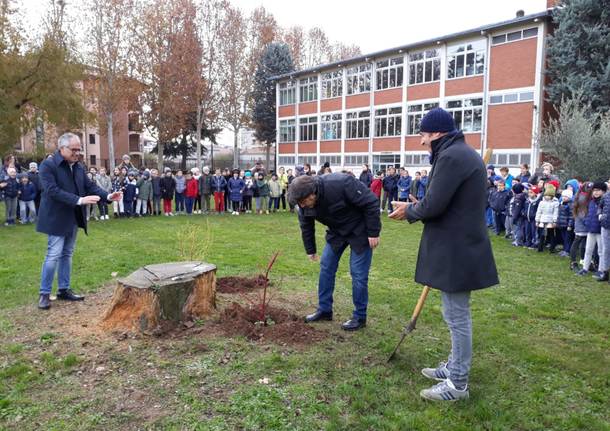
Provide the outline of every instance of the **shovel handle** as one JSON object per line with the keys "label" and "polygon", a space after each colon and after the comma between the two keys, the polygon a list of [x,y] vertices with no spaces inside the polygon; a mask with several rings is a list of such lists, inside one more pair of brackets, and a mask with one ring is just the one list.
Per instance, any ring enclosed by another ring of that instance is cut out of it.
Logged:
{"label": "shovel handle", "polygon": [[430,290],[430,287],[426,286],[425,286],[422,291],[419,298],[411,318],[411,322],[415,323],[423,307],[428,294]]}

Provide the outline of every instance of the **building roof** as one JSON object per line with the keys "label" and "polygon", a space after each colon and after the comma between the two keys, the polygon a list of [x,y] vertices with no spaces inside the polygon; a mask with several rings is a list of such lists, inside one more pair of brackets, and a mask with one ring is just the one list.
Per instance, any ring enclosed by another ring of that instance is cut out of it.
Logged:
{"label": "building roof", "polygon": [[512,26],[530,21],[545,20],[550,19],[552,10],[548,10],[530,15],[518,16],[512,19],[482,26],[475,28],[430,39],[396,47],[330,63],[320,65],[313,67],[271,77],[270,80],[281,80],[287,78],[294,78],[301,76],[351,64],[359,63],[363,61],[369,61],[373,59],[386,57],[393,54],[402,53],[411,50],[441,43],[445,41],[457,39],[475,35],[476,34],[480,35],[490,31]]}

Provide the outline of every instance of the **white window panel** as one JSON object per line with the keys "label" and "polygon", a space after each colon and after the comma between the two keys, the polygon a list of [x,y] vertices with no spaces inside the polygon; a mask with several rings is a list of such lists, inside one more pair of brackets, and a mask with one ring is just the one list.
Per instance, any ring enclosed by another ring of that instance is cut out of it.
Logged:
{"label": "white window panel", "polygon": [[279,86],[280,106],[293,104],[296,103],[296,83],[293,81],[289,81],[280,84]]}
{"label": "white window panel", "polygon": [[370,111],[366,111],[350,112],[346,114],[346,139],[351,139],[368,138],[370,135]]}
{"label": "white window panel", "polygon": [[321,95],[322,99],[326,99],[338,97],[341,97],[343,93],[343,73],[341,69],[340,71],[336,71],[322,74],[321,83]]}
{"label": "white window panel", "polygon": [[391,88],[401,87],[403,83],[403,57],[394,58],[378,61],[376,64],[376,90],[381,90]]}
{"label": "white window panel", "polygon": [[370,91],[371,87],[371,72],[372,68],[371,64],[366,64],[360,65],[348,68],[346,72],[347,72],[347,94],[350,95],[362,93]]}
{"label": "white window panel", "polygon": [[402,129],[402,107],[392,107],[390,108],[383,108],[375,110],[375,137],[392,136],[400,136]]}
{"label": "white window panel", "polygon": [[457,78],[476,75],[483,74],[484,70],[486,44],[485,40],[481,40],[448,47],[447,63],[448,73],[447,75],[448,79]]}
{"label": "white window panel", "polygon": [[300,102],[306,102],[313,101],[318,99],[318,79],[316,75],[311,77],[302,79],[299,82],[299,86]]}
{"label": "white window panel", "polygon": [[299,141],[317,141],[317,122],[318,120],[316,116],[311,117],[303,117],[299,118]]}
{"label": "white window panel", "polygon": [[430,110],[439,106],[438,102],[429,103],[411,104],[407,106],[407,135],[415,135],[419,134],[419,127],[421,120],[426,113]]}
{"label": "white window panel", "polygon": [[295,142],[295,132],[296,128],[294,119],[289,119],[287,120],[280,120],[279,125],[280,130],[279,141],[280,143],[291,142]]}
{"label": "white window panel", "polygon": [[440,79],[440,49],[430,49],[410,54],[409,57],[409,83],[410,85],[441,80]]}
{"label": "white window panel", "polygon": [[321,140],[330,140],[341,139],[342,133],[342,114],[329,114],[325,115],[321,115]]}

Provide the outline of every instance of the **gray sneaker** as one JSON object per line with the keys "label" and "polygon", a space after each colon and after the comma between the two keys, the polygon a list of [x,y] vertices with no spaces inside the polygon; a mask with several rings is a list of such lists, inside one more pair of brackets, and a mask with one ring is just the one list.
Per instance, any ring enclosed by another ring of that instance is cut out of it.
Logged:
{"label": "gray sneaker", "polygon": [[469,398],[469,394],[468,387],[462,390],[457,390],[449,379],[446,380],[420,392],[420,396],[425,399],[433,401],[456,401]]}
{"label": "gray sneaker", "polygon": [[420,371],[426,377],[430,379],[441,381],[445,380],[449,378],[449,371],[447,368],[447,362],[440,362],[437,368],[425,368]]}

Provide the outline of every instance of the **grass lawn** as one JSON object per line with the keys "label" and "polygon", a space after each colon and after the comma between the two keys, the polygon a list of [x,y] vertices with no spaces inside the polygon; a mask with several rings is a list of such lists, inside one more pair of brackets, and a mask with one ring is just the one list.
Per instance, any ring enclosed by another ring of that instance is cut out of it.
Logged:
{"label": "grass lawn", "polygon": [[[71,322],[82,320],[82,333],[65,331],[63,318],[73,311],[63,303],[44,314],[35,308],[41,263],[44,256],[46,238],[27,225],[0,230],[0,429],[30,430],[39,429],[76,430],[90,429],[305,430],[610,430],[610,356],[609,327],[610,285],[572,275],[565,259],[516,248],[503,239],[492,239],[502,285],[473,293],[474,347],[470,401],[449,405],[432,404],[419,399],[419,390],[431,385],[419,372],[445,358],[449,348],[449,335],[441,316],[439,292],[432,291],[415,332],[407,338],[393,363],[385,363],[422,289],[412,281],[421,226],[384,220],[380,247],[375,251],[370,278],[369,327],[356,333],[344,333],[337,326],[351,314],[351,289],[347,257],[341,264],[335,295],[335,321],[318,325],[329,334],[324,341],[304,347],[250,341],[207,331],[206,321],[199,332],[187,332],[181,337],[119,337],[86,331],[96,324],[86,317],[86,306],[98,295],[110,295],[113,271],[122,276],[145,264],[180,260],[180,233],[186,223],[200,224],[207,250],[206,260],[218,266],[218,276],[256,274],[276,249],[282,252],[272,272],[276,304],[282,302],[301,315],[315,308],[318,265],[306,260],[296,218],[288,213],[269,216],[148,218],[91,223],[90,235],[79,234],[73,266],[74,290],[95,295],[75,307]],[[322,249],[324,229],[318,228],[318,246]],[[225,307],[231,298],[220,297],[218,306]]]}

